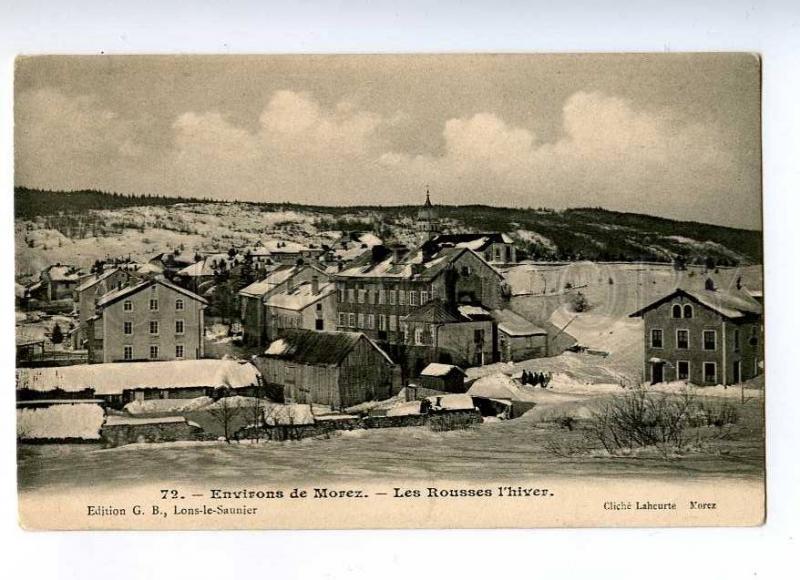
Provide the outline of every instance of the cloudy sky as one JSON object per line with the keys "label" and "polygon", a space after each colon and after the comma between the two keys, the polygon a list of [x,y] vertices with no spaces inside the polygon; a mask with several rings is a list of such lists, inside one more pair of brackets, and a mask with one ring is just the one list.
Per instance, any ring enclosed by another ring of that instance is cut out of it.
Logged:
{"label": "cloudy sky", "polygon": [[17,61],[15,123],[16,185],[61,190],[92,188],[111,191],[322,204],[396,204],[420,202],[428,184],[435,204],[483,203],[527,207],[597,206],[749,228],[761,228],[761,204],[759,67],[756,58],[746,55],[659,55],[215,57],[28,57]]}

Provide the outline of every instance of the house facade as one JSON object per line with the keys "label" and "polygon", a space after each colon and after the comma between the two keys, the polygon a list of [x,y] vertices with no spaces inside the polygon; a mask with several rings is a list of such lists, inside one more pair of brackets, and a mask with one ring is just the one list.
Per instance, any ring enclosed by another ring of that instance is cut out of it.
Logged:
{"label": "house facade", "polygon": [[366,401],[387,399],[400,391],[400,371],[387,354],[363,333],[355,332],[317,331],[296,329],[284,331],[280,338],[270,344],[264,355],[256,358],[254,363],[258,368],[268,388],[281,387],[285,402],[292,403],[328,405],[336,409],[343,409]]}
{"label": "house facade", "polygon": [[204,310],[208,303],[201,297],[162,278],[156,278],[138,282],[103,295],[97,302],[97,313],[88,320],[88,338],[89,362],[96,363],[126,362],[147,360],[154,361],[198,359],[203,357]]}
{"label": "house facade", "polygon": [[129,270],[115,267],[98,274],[93,274],[88,279],[84,279],[75,291],[75,297],[79,318],[79,324],[72,336],[73,348],[84,349],[87,338],[87,330],[88,320],[96,314],[96,304],[102,296],[114,290],[120,289],[129,285],[130,281],[134,279],[135,274]]}
{"label": "house facade", "polygon": [[49,301],[72,299],[74,292],[80,281],[80,273],[77,267],[69,265],[55,264],[48,267],[40,273],[40,278],[39,283],[35,285],[36,289],[32,293],[32,297]]}
{"label": "house facade", "polygon": [[520,315],[508,309],[492,310],[492,317],[497,322],[498,338],[498,347],[501,361],[516,361],[549,356],[549,343],[547,331],[535,325]]}
{"label": "house facade", "polygon": [[762,306],[743,292],[728,292],[710,289],[694,291],[677,290],[630,315],[644,319],[644,380],[650,383],[685,381],[696,385],[737,384],[759,375],[763,358]]}
{"label": "house facade", "polygon": [[289,280],[290,284],[281,290],[272,293],[264,299],[265,313],[265,333],[267,340],[271,341],[279,337],[284,330],[291,329],[301,329],[321,331],[326,330],[336,330],[336,305],[335,284],[328,282],[320,282],[321,274],[317,273],[311,277],[310,281],[298,281]]}
{"label": "house facade", "polygon": [[[280,316],[294,318],[298,316],[293,312],[272,312],[267,316],[268,308],[266,302],[273,294],[286,293],[289,288],[295,288],[303,284],[310,284],[316,276],[318,286],[323,287],[330,281],[330,277],[323,271],[315,266],[307,265],[278,265],[266,277],[247,286],[239,291],[240,313],[243,329],[243,341],[250,346],[266,346],[275,336],[277,329],[285,327],[281,325]],[[335,303],[331,307],[324,305],[320,310],[315,312],[309,328],[317,328],[316,317],[320,316],[324,318],[323,327],[327,330],[334,329]],[[273,314],[278,315],[278,320],[273,320]],[[308,318],[310,314],[304,314]]]}

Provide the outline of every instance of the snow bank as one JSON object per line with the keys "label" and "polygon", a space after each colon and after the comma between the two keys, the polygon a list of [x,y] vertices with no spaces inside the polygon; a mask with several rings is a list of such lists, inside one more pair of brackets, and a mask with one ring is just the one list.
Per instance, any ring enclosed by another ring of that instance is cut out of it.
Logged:
{"label": "snow bank", "polygon": [[420,401],[409,401],[411,402],[402,403],[387,409],[386,416],[403,416],[420,414]]}
{"label": "snow bank", "polygon": [[471,396],[476,396],[495,399],[505,399],[515,401],[533,401],[531,394],[523,390],[518,382],[510,376],[501,373],[497,373],[492,375],[478,379],[470,388],[467,394]]}
{"label": "snow bank", "polygon": [[187,421],[183,416],[158,417],[145,418],[137,417],[132,417],[117,415],[109,415],[106,422],[106,426],[121,426],[170,423],[183,423]]}
{"label": "snow bank", "polygon": [[471,395],[465,394],[450,394],[448,395],[426,397],[428,398],[434,408],[449,410],[471,410],[475,408]]}
{"label": "snow bank", "polygon": [[204,396],[191,399],[154,399],[142,401],[135,401],[128,404],[124,407],[125,411],[132,415],[156,413],[179,412],[196,411],[204,408],[213,403],[213,398]]}
{"label": "snow bank", "polygon": [[104,412],[101,406],[96,404],[61,404],[40,408],[27,408],[17,409],[17,437],[22,440],[43,439],[73,439],[96,440],[100,439],[100,432],[104,419]]}

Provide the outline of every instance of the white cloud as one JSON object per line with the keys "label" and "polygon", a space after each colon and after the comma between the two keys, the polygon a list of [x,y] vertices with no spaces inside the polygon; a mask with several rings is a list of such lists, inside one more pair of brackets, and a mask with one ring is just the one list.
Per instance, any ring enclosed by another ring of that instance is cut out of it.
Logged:
{"label": "white cloud", "polygon": [[[47,89],[19,97],[17,111],[17,183],[67,188],[91,186],[122,191],[245,198],[275,201],[292,199],[309,203],[415,203],[426,183],[430,183],[436,200],[445,203],[495,203],[524,206],[551,206],[602,205],[626,210],[710,219],[724,193],[737,189],[736,161],[711,125],[684,120],[668,110],[642,110],[623,98],[597,93],[576,92],[562,106],[561,132],[555,141],[542,142],[531,128],[514,126],[490,111],[444,121],[440,128],[429,128],[428,134],[440,133],[444,146],[438,155],[393,149],[386,135],[413,124],[413,115],[401,110],[386,116],[362,109],[355,98],[324,107],[309,93],[284,90],[271,94],[257,120],[249,127],[238,125],[220,111],[188,111],[173,120],[170,139],[161,139],[163,150],[153,151],[138,138],[143,130],[134,120],[122,118],[87,97],[69,97]],[[738,191],[743,200],[754,193]]]}

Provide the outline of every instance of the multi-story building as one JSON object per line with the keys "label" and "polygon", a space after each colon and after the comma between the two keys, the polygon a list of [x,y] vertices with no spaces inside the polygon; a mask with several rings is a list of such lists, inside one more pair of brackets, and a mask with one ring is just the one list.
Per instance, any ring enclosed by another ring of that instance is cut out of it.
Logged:
{"label": "multi-story building", "polygon": [[[363,332],[372,339],[388,346],[392,355],[403,359],[404,366],[413,373],[422,362],[462,362],[455,355],[466,356],[470,364],[491,362],[495,358],[496,344],[489,311],[503,307],[507,301],[502,275],[475,252],[467,248],[444,248],[432,255],[421,249],[408,254],[401,248],[375,246],[368,258],[334,275],[337,291],[337,329]],[[465,333],[472,337],[471,348],[465,351],[454,348],[449,361],[432,360],[443,357],[438,345],[443,336]],[[486,320],[464,314],[471,308],[487,313]],[[418,351],[411,357],[406,354],[412,350]],[[436,308],[427,305],[433,302],[437,304]]]}
{"label": "multi-story building", "polygon": [[[271,331],[272,317],[268,317],[266,301],[270,296],[284,292],[291,287],[297,287],[301,284],[306,283],[310,284],[315,277],[320,288],[331,280],[326,273],[318,267],[310,265],[278,265],[266,277],[247,286],[238,292],[240,302],[240,312],[243,328],[243,341],[250,346],[266,346],[274,338],[275,332]],[[324,311],[323,317],[333,317],[333,312],[328,309]],[[333,327],[332,320],[326,327]]]}
{"label": "multi-story building", "polygon": [[265,334],[268,341],[272,341],[288,329],[301,329],[321,331],[326,330],[336,330],[336,304],[335,285],[325,278],[325,282],[320,282],[322,275],[318,273],[306,281],[290,278],[283,289],[272,293],[263,300],[266,311],[265,322]]}
{"label": "multi-story building", "polygon": [[468,248],[479,254],[488,262],[494,264],[511,264],[517,261],[514,240],[504,233],[492,232],[488,233],[475,233],[441,234],[435,236],[427,241],[424,246],[431,253],[445,247]]}
{"label": "multi-story building", "polygon": [[105,294],[97,300],[96,314],[88,319],[88,337],[89,361],[95,363],[101,362],[105,363],[126,361],[198,359],[203,357],[204,308],[209,304],[201,297],[160,277],[143,280]]}
{"label": "multi-story building", "polygon": [[684,290],[679,288],[632,314],[631,317],[642,317],[644,321],[644,380],[653,383],[681,380],[698,385],[735,384],[751,379],[760,373],[762,358],[762,305],[743,291],[725,291],[708,288],[703,290]]}
{"label": "multi-story building", "polygon": [[133,271],[117,267],[113,267],[100,273],[95,273],[84,279],[75,291],[75,297],[79,318],[79,323],[72,336],[73,348],[84,348],[87,337],[87,321],[96,314],[96,304],[102,296],[112,291],[128,286],[130,281],[136,277]]}

